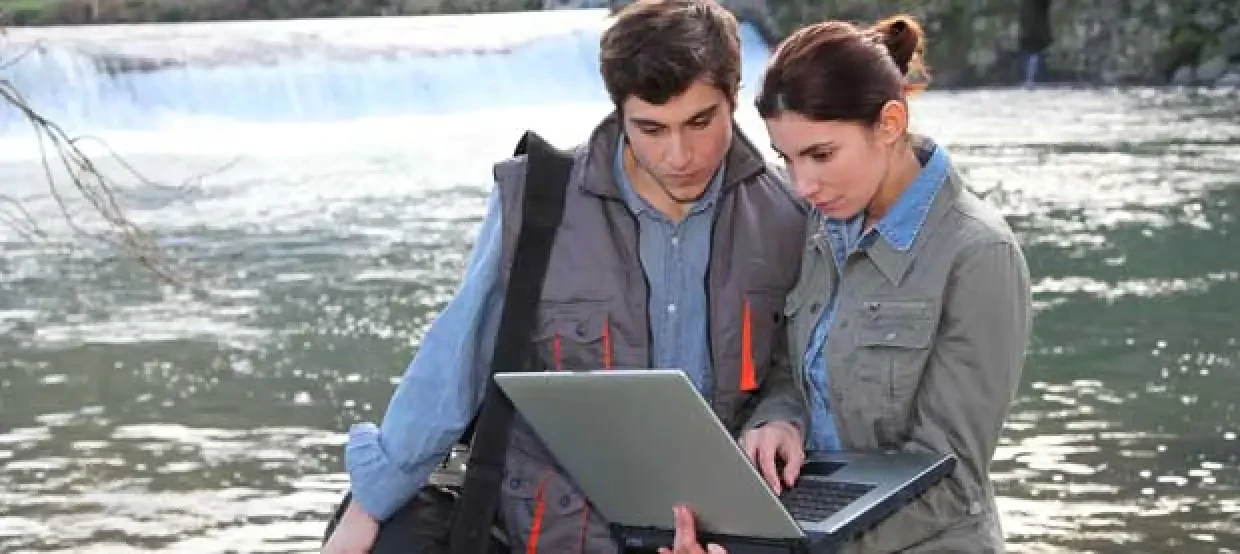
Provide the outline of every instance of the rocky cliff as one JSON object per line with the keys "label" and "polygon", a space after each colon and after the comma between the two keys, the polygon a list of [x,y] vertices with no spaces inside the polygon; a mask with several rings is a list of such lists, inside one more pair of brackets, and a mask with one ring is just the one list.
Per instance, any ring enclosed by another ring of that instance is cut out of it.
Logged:
{"label": "rocky cliff", "polygon": [[1240,0],[722,0],[739,14],[757,15],[756,20],[769,27],[771,36],[782,36],[801,25],[826,18],[847,19],[865,23],[899,12],[914,14],[925,24],[928,36],[928,56],[938,86],[1017,83],[1025,79],[1029,53],[1037,53],[1038,80],[1083,82],[1100,84],[1157,83],[1240,85]]}

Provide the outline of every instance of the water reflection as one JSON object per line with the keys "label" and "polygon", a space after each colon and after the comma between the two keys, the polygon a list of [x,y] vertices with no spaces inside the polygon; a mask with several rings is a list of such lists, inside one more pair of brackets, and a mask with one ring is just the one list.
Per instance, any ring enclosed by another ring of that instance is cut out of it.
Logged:
{"label": "water reflection", "polygon": [[[208,284],[206,296],[187,295],[153,286],[147,276],[88,247],[65,259],[62,253],[5,246],[0,261],[0,469],[0,550],[314,552],[327,513],[345,486],[339,458],[343,430],[354,420],[380,418],[394,383],[429,323],[457,286],[485,199],[489,167],[478,162],[504,155],[521,129],[537,125],[562,144],[580,135],[601,109],[589,106],[549,113],[530,109],[487,114],[473,131],[453,119],[433,117],[258,129],[232,134],[206,129],[197,151],[179,133],[128,134],[141,165],[172,176],[234,163],[182,196],[135,188],[140,220],[168,235],[177,257]],[[1037,317],[1026,376],[1008,420],[995,464],[995,484],[1013,552],[1220,552],[1240,543],[1240,445],[1237,441],[1240,340],[1235,313],[1240,303],[1236,206],[1240,205],[1240,98],[1207,91],[1134,90],[1055,91],[930,92],[916,102],[919,124],[951,148],[974,188],[1005,211],[1025,245],[1033,276]],[[29,159],[0,162],[0,176],[35,186]],[[763,143],[756,120],[742,112],[742,123]]]}

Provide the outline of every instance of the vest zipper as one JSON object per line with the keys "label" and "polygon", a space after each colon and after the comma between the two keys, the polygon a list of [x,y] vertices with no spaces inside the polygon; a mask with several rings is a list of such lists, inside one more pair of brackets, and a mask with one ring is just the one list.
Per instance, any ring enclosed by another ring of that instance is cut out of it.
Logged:
{"label": "vest zipper", "polygon": [[647,345],[646,343],[648,365],[653,366],[655,362],[653,359],[653,327],[649,319],[651,286],[647,275],[642,264],[641,256],[640,237],[640,222],[637,216],[622,204],[621,211],[626,214],[631,221],[634,227],[635,235],[637,237],[634,251],[637,256],[638,268],[645,285],[645,302],[643,308],[647,322],[646,328],[647,334]]}

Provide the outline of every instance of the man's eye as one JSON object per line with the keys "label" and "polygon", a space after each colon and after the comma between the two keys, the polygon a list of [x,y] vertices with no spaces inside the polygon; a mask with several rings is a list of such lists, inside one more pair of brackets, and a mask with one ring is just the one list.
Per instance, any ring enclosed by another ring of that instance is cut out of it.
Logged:
{"label": "man's eye", "polygon": [[700,130],[705,128],[709,126],[711,122],[710,120],[696,120],[689,123],[691,128]]}

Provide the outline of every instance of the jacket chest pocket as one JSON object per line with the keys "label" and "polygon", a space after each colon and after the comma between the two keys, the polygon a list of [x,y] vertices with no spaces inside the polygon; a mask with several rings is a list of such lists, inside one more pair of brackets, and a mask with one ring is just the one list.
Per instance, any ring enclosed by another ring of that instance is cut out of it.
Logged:
{"label": "jacket chest pocket", "polygon": [[538,325],[533,338],[536,354],[547,369],[564,370],[594,370],[611,366],[607,313],[604,302],[589,302],[546,306],[541,310]]}
{"label": "jacket chest pocket", "polygon": [[937,326],[937,318],[933,303],[926,300],[867,299],[859,304],[857,319],[857,377],[871,386],[886,408],[886,413],[900,429],[910,414],[913,400],[927,361]]}

